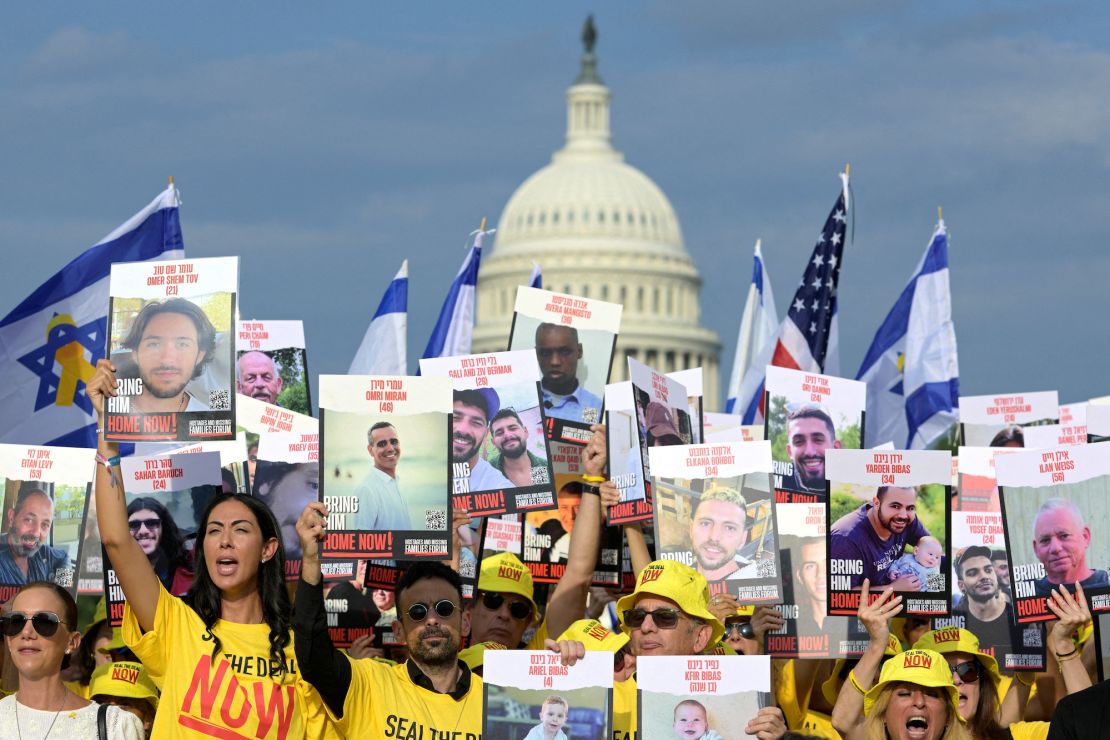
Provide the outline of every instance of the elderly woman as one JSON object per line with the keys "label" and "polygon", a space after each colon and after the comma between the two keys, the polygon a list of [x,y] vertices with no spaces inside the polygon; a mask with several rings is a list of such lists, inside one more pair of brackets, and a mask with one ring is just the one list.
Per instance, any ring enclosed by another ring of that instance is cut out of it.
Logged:
{"label": "elderly woman", "polygon": [[[15,694],[0,700],[0,738],[109,738],[125,740],[139,740],[146,735],[138,718],[116,707],[101,706],[74,693],[64,685],[61,674],[78,647],[81,634],[76,630],[77,607],[73,597],[65,590],[51,582],[39,581],[23,586],[0,617],[0,625],[11,660],[19,676],[19,687]],[[101,716],[105,724],[106,734],[97,733]]]}
{"label": "elderly woman", "polygon": [[879,681],[864,696],[864,721],[861,735],[867,740],[967,740],[968,736],[958,709],[958,692],[952,680],[948,664],[942,655],[934,651],[910,649],[887,661],[883,666]]}

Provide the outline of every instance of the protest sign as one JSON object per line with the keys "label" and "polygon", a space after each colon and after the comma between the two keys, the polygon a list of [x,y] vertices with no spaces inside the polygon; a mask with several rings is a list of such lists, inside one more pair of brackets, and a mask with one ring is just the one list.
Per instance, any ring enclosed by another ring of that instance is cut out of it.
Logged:
{"label": "protest sign", "polygon": [[831,449],[826,459],[828,541],[829,615],[855,615],[859,607],[860,588],[864,579],[869,580],[872,600],[887,586],[903,597],[902,612],[905,616],[948,614],[951,582],[947,571],[949,553],[951,469],[951,454],[946,451],[912,450],[903,451]]}
{"label": "protest sign", "polygon": [[1057,423],[1059,415],[1058,391],[1046,391],[1009,394],[1001,394],[960,397],[959,402],[962,444],[966,446],[991,447],[1024,447],[1022,429],[1035,424]]}
{"label": "protest sign", "polygon": [[609,479],[617,488],[619,495],[619,504],[608,509],[608,523],[615,525],[629,522],[650,520],[651,514],[650,502],[647,495],[639,428],[632,393],[632,385],[630,381],[605,386]]}
{"label": "protest sign", "polygon": [[[365,585],[366,569],[369,561],[362,560],[357,563],[354,578],[349,580],[328,582],[324,584],[324,605],[329,637],[336,647],[345,648],[350,647],[355,640],[369,636],[377,638],[376,631],[382,615],[377,605],[378,601],[368,594]],[[390,599],[393,593],[389,592]]]}
{"label": "protest sign", "polygon": [[302,320],[252,320],[238,322],[236,381],[237,392],[261,401],[307,415],[312,414],[311,389],[308,377],[307,356]]}
{"label": "protest sign", "polygon": [[1077,581],[1082,584],[1092,613],[1110,610],[1110,580],[1106,569],[1110,561],[1110,460],[1098,445],[1080,445],[1036,450],[1024,450],[996,458],[995,463],[1007,543],[1013,605],[1018,623],[1054,619],[1044,600],[1052,591],[1062,586],[1071,591]]}
{"label": "protest sign", "polygon": [[666,376],[676,381],[686,388],[688,395],[688,403],[691,414],[691,444],[701,444],[705,439],[703,375],[703,369],[699,367],[670,373]]}
{"label": "protest sign", "polygon": [[704,436],[706,442],[742,442],[763,440],[765,436],[764,425],[743,425],[741,416],[737,415],[713,412],[705,412],[703,416]]}
{"label": "protest sign", "polygon": [[556,583],[563,575],[568,559],[570,538],[583,494],[582,490],[584,469],[580,459],[582,448],[568,443],[550,442],[551,466],[554,473],[554,487],[557,492],[557,508],[535,512],[528,512],[524,517],[522,562],[529,568],[536,583]]}
{"label": "protest sign", "polygon": [[[125,495],[130,532],[150,562],[152,568],[164,587],[171,595],[180,596],[187,592],[194,578],[197,547],[202,548],[203,533],[197,531],[201,516],[210,499],[223,489],[219,454],[212,451],[163,457],[125,457],[121,462],[122,485]],[[122,622],[124,596],[111,564],[105,554],[105,587],[109,618],[115,627]]]}
{"label": "protest sign", "polygon": [[826,452],[835,449],[862,449],[865,445],[864,429],[866,398],[866,384],[857,381],[769,366],[766,379],[766,412],[765,433],[772,446],[775,494],[779,503],[825,502]]}
{"label": "protest sign", "polygon": [[258,448],[255,476],[252,483],[253,494],[269,506],[278,523],[286,557],[285,572],[287,580],[295,580],[299,578],[303,554],[299,536],[296,531],[296,524],[305,507],[311,502],[319,500],[320,454],[318,433],[271,432],[261,435]]}
{"label": "protest sign", "polygon": [[548,437],[555,441],[584,444],[590,440],[589,426],[602,420],[604,386],[608,381],[622,310],[620,304],[566,295],[529,287],[519,287],[517,294],[509,344],[509,350],[534,350],[541,370],[541,390]]}
{"label": "protest sign", "polygon": [[771,705],[771,675],[770,658],[766,656],[643,656],[637,662],[638,713],[640,736],[645,738],[696,737],[711,731],[722,737],[742,737],[744,729],[762,707]]}
{"label": "protest sign", "polygon": [[85,516],[95,469],[94,450],[85,449],[1,444],[0,449],[0,479],[3,483],[3,545],[0,549],[0,603],[7,603],[23,585],[36,581],[49,581],[75,594],[78,588],[77,565],[86,554],[82,546],[82,523]]}
{"label": "protest sign", "polygon": [[320,376],[320,442],[322,459],[319,494],[329,511],[328,529],[320,555],[326,559],[441,559],[449,558],[450,536],[448,436],[450,432],[451,382],[446,377]]}
{"label": "protest sign", "polygon": [[780,601],[781,577],[778,565],[773,494],[771,488],[770,442],[762,442],[710,445],[682,445],[650,448],[649,452],[654,506],[655,542],[659,558],[677,560],[696,569],[708,580],[711,593],[732,593],[744,604]]}
{"label": "protest sign", "polygon": [[484,656],[483,674],[484,704],[483,737],[540,740],[550,737],[590,740],[611,740],[612,731],[613,657],[609,651],[589,651],[572,666],[563,666],[558,652],[515,650],[487,650]]}
{"label": "protest sign", "polygon": [[234,361],[235,343],[234,321],[238,278],[238,257],[229,257],[163,262],[117,263],[111,267],[109,321],[109,357],[117,369],[117,396],[106,400],[105,438],[112,441],[185,441],[233,439],[235,435]]}
{"label": "protest sign", "polygon": [[449,378],[454,388],[451,438],[452,506],[478,516],[555,508],[555,499],[547,437],[544,433],[539,388],[540,373],[535,354],[530,350],[420,360],[423,376]]}

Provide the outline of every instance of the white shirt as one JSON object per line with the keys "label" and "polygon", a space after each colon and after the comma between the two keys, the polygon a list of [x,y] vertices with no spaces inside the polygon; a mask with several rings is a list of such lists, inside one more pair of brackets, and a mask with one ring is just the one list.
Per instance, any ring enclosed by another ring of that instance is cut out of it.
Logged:
{"label": "white shirt", "polygon": [[[84,739],[95,740],[98,736],[97,719],[98,705],[95,701],[82,709],[57,712],[36,710],[17,703],[15,694],[0,699],[0,738],[33,738],[37,740],[60,739],[71,740]],[[145,740],[145,734],[140,718],[115,706],[109,706],[107,714],[107,735],[110,740]]]}
{"label": "white shirt", "polygon": [[407,531],[412,529],[408,506],[399,490],[399,478],[393,477],[373,466],[369,473],[355,491],[359,504],[359,510],[353,517],[354,524],[350,525],[352,519],[348,518],[348,529],[362,531]]}

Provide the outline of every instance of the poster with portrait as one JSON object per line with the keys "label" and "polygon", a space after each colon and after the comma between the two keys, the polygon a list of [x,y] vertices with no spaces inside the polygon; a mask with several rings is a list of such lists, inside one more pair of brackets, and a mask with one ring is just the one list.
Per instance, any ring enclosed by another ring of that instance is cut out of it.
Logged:
{"label": "poster with portrait", "polygon": [[808,503],[825,501],[826,452],[835,449],[861,449],[865,447],[866,384],[858,381],[769,366],[765,382],[766,438],[772,443],[772,456],[775,467],[775,496],[780,503]]}
{"label": "poster with portrait", "polygon": [[991,447],[1024,447],[1023,428],[1034,425],[1058,423],[1059,417],[1058,391],[1024,393],[970,396],[961,396],[959,402],[962,444],[966,446]]}
{"label": "poster with portrait", "polygon": [[488,740],[530,740],[550,737],[589,740],[611,740],[612,734],[613,655],[606,651],[589,651],[572,666],[562,666],[559,653],[546,651],[508,650],[490,650],[485,653],[483,676],[484,692],[484,720],[482,737]]}
{"label": "poster with portrait", "polygon": [[[250,489],[247,462],[248,457],[246,435],[243,431],[238,431],[234,440],[196,443],[170,449],[151,451],[148,456],[160,457],[205,452],[215,452],[220,455],[222,482],[222,491],[232,493],[248,493]],[[150,447],[165,447],[165,445],[146,445]]]}
{"label": "poster with portrait", "polygon": [[779,554],[782,572],[783,602],[779,609],[784,619],[783,627],[765,635],[766,654],[777,658],[836,658],[861,653],[868,643],[868,635],[857,627],[859,620],[828,617],[828,583],[826,551],[826,513],[824,503],[777,503],[776,508]]}
{"label": "poster with portrait", "polygon": [[557,493],[557,508],[540,511],[531,511],[523,516],[523,547],[522,562],[530,569],[534,583],[556,583],[562,578],[567,564],[570,540],[578,510],[584,497],[582,489],[584,469],[581,462],[582,447],[568,443],[550,442],[551,464],[554,475],[554,487]]}
{"label": "poster with portrait", "polygon": [[299,579],[303,554],[299,536],[296,531],[296,524],[305,507],[311,502],[319,500],[320,454],[319,433],[268,432],[260,436],[255,477],[252,482],[252,494],[268,505],[277,520],[285,553],[285,578],[291,582]]}
{"label": "poster with portrait", "polygon": [[236,420],[237,430],[245,434],[247,447],[247,460],[248,478],[252,480],[256,474],[259,440],[261,435],[272,432],[283,433],[319,434],[319,422],[316,418],[278,407],[242,394],[237,394],[237,405]]}
{"label": "poster with portrait", "polygon": [[826,507],[830,615],[854,615],[858,612],[860,591],[864,578],[870,582],[873,599],[887,586],[903,597],[902,616],[931,616],[948,614],[950,601],[951,459],[949,451],[915,450],[894,451],[832,449],[827,456],[828,493]]}
{"label": "poster with portrait", "polygon": [[1110,611],[1093,616],[1095,624],[1094,635],[1096,642],[1096,657],[1098,682],[1105,681],[1110,675]]}
{"label": "poster with portrait", "polygon": [[0,604],[9,601],[22,585],[36,581],[50,581],[76,595],[78,587],[78,564],[85,554],[82,547],[82,523],[91,494],[91,486],[95,469],[94,450],[73,448],[2,444],[0,448],[0,478],[3,482],[3,545],[0,549]]}
{"label": "poster with portrait", "polygon": [[691,428],[691,444],[701,444],[705,439],[703,372],[702,367],[699,367],[668,373],[668,377],[676,381],[687,389],[689,406],[692,421]]}
{"label": "poster with portrait", "polygon": [[305,415],[312,415],[311,390],[308,373],[306,346],[302,320],[252,320],[238,322],[238,332],[236,374],[236,389],[239,394]]}
{"label": "poster with portrait", "polygon": [[381,618],[381,612],[365,585],[366,569],[369,561],[363,560],[357,562],[354,579],[325,582],[323,586],[325,611],[328,633],[333,645],[340,648],[349,648],[355,640],[367,637],[376,638],[377,626]]}
{"label": "poster with portrait", "polygon": [[743,604],[778,602],[781,596],[781,572],[778,564],[774,498],[771,487],[770,442],[759,442],[710,445],[683,445],[651,448],[649,452],[654,503],[654,533],[658,558],[679,561],[694,568],[707,579],[711,593],[731,593]]}
{"label": "poster with portrait", "polygon": [[450,467],[448,457],[452,395],[450,379],[439,377],[407,377],[324,375],[320,376],[320,441],[322,460],[318,495],[329,511],[327,534],[321,548],[322,559],[427,559],[442,560],[450,557]]}
{"label": "poster with portrait", "polygon": [[[379,648],[396,646],[405,644],[400,633],[394,630],[393,622],[398,620],[395,589],[379,586],[367,585],[365,589],[378,613],[377,621],[373,625],[374,631],[373,646]],[[367,568],[371,567],[371,561],[360,561],[366,564]]]}
{"label": "poster with portrait", "polygon": [[1013,606],[1019,623],[1055,619],[1044,601],[1052,591],[1062,586],[1073,592],[1075,582],[1082,584],[1092,613],[1110,610],[1110,517],[1110,459],[1099,445],[1082,445],[1022,451],[996,458],[995,463],[1007,543]]}
{"label": "poster with portrait", "polygon": [[710,443],[723,442],[744,442],[761,440],[765,439],[764,425],[743,425],[741,415],[713,412],[704,412],[703,417],[704,435],[705,441]]}
{"label": "poster with portrait", "polygon": [[632,385],[630,381],[606,385],[605,394],[609,479],[617,488],[620,502],[609,509],[607,515],[609,524],[616,525],[637,521],[649,521],[651,517],[651,506],[647,494],[638,421],[632,394]]}
{"label": "poster with portrait", "polygon": [[105,439],[118,442],[233,439],[235,413],[234,378],[236,297],[238,282],[238,256],[177,261],[120,263],[111,266],[109,320],[109,357],[117,369],[117,396],[106,400]]}
{"label": "poster with portrait", "polygon": [[[222,491],[222,478],[219,453],[203,452],[165,457],[126,457],[121,460],[122,484],[126,500],[129,529],[163,586],[171,595],[180,596],[187,592],[194,579],[197,548],[202,547],[203,534],[197,530],[204,510],[210,499]],[[124,596],[106,552],[104,558],[104,579],[109,621],[116,627],[122,623]]]}
{"label": "poster with portrait", "polygon": [[454,388],[450,455],[452,475],[452,508],[467,510],[473,517],[555,508],[555,496],[547,438],[543,431],[542,401],[539,390],[540,372],[535,353],[530,350],[420,360],[422,376],[449,378]]}
{"label": "poster with portrait", "polygon": [[638,715],[640,736],[644,738],[699,738],[711,731],[723,739],[736,740],[749,737],[743,730],[761,708],[772,705],[770,657],[734,655],[730,656],[644,656],[637,660]]}
{"label": "poster with portrait", "polygon": [[541,373],[540,387],[548,437],[554,441],[582,444],[589,442],[591,425],[602,421],[604,387],[608,382],[623,307],[618,304],[521,286],[517,292],[509,345],[510,350],[534,350]]}

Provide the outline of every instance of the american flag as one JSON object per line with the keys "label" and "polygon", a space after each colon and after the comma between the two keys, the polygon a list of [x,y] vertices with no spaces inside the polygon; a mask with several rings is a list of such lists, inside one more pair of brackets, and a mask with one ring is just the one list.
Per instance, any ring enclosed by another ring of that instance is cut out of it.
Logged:
{"label": "american flag", "polygon": [[764,393],[765,367],[771,365],[812,372],[836,374],[839,370],[836,358],[838,353],[837,308],[837,289],[847,225],[849,202],[847,173],[841,173],[842,187],[835,204],[826,220],[786,317],[779,328],[777,337],[758,358],[754,359],[741,385],[740,396],[752,399],[747,408],[736,410],[741,414],[744,424],[762,424],[764,419]]}

